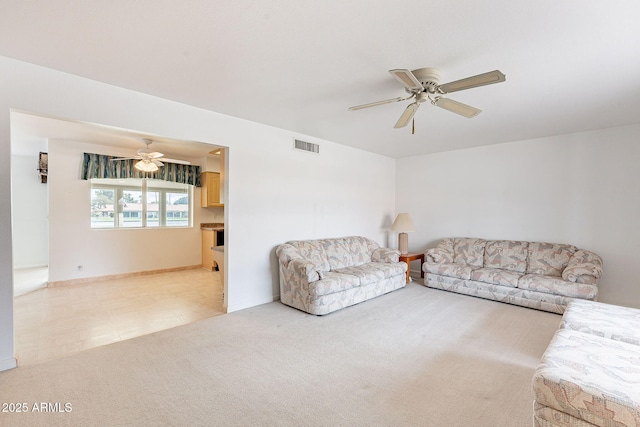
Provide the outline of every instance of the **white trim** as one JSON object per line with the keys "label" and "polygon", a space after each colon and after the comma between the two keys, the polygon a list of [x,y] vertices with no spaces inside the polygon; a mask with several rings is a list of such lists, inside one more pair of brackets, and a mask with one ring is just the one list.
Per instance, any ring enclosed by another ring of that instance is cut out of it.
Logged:
{"label": "white trim", "polygon": [[247,304],[242,304],[230,306],[226,307],[226,312],[229,313],[245,309],[254,307],[260,305],[278,301],[280,301],[280,297],[281,296],[277,295],[270,298],[266,298],[261,300],[256,301],[252,301]]}
{"label": "white trim", "polygon": [[17,367],[17,360],[14,358],[8,358],[10,359],[0,360],[0,372],[3,371],[13,369]]}
{"label": "white trim", "polygon": [[35,265],[16,266],[15,265],[13,271],[18,270],[25,270],[41,268],[47,268],[48,266],[48,264],[33,264]]}

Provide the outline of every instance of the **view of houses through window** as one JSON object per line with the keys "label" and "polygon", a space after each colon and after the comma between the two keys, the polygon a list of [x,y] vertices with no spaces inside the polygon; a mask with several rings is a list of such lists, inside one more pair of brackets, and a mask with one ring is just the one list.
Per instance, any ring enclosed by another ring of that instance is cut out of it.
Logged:
{"label": "view of houses through window", "polygon": [[187,227],[192,225],[192,185],[164,181],[141,179],[91,179],[91,228],[132,228],[155,227]]}

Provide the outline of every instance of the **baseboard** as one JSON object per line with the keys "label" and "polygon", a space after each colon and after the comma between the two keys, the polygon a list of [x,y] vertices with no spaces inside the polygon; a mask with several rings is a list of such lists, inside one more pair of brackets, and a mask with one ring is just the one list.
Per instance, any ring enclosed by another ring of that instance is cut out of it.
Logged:
{"label": "baseboard", "polygon": [[34,265],[18,266],[14,266],[14,270],[24,270],[40,268],[46,268],[49,266],[46,264],[42,264],[44,265]]}
{"label": "baseboard", "polygon": [[3,371],[13,369],[17,367],[17,360],[14,358],[10,358],[8,359],[0,360],[0,372]]}
{"label": "baseboard", "polygon": [[186,270],[199,269],[203,268],[201,264],[189,266],[179,267],[145,271],[101,276],[97,276],[57,281],[50,281],[47,286],[50,287],[55,287],[70,286],[103,281],[121,279],[133,277],[171,272],[182,271]]}
{"label": "baseboard", "polygon": [[254,301],[249,304],[240,304],[226,307],[226,312],[228,313],[258,306],[260,305],[278,301],[280,300],[280,296],[278,295],[270,298],[266,298],[263,300]]}
{"label": "baseboard", "polygon": [[415,280],[421,279],[421,270],[410,270],[410,277]]}

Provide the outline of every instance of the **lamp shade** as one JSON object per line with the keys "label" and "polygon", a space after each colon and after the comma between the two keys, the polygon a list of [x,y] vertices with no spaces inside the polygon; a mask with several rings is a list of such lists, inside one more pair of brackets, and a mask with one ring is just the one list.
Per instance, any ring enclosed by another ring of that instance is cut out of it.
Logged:
{"label": "lamp shade", "polygon": [[402,233],[411,232],[415,231],[415,227],[413,221],[408,213],[399,213],[396,218],[391,227],[391,230]]}
{"label": "lamp shade", "polygon": [[150,161],[140,160],[142,161],[137,162],[134,167],[139,170],[145,172],[154,172],[158,170],[158,166],[154,163]]}

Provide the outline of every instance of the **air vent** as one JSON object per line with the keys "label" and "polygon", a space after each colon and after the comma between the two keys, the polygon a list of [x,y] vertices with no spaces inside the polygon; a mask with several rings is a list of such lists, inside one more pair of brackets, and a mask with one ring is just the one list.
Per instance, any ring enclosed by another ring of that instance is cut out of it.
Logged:
{"label": "air vent", "polygon": [[304,141],[296,139],[294,139],[294,149],[308,152],[312,153],[319,154],[319,145],[317,144]]}

